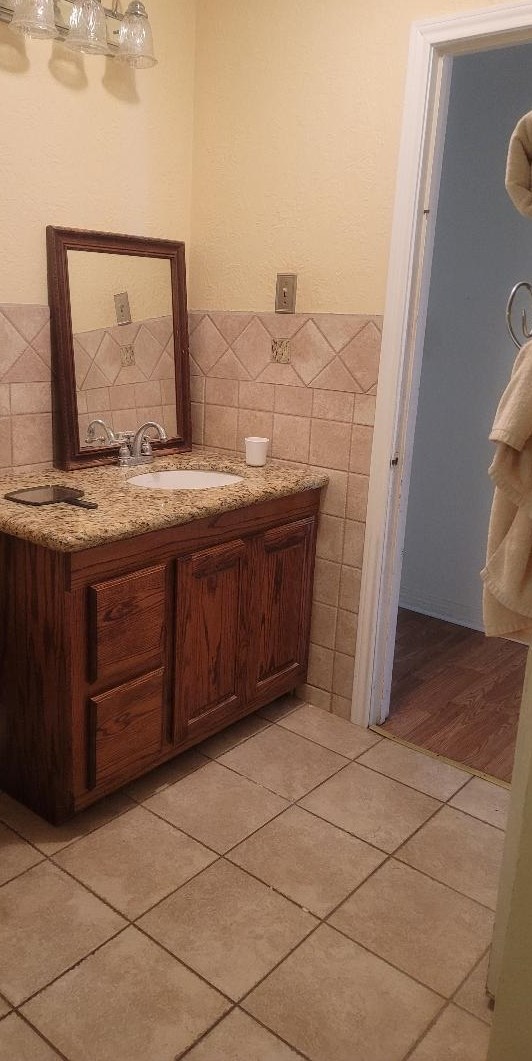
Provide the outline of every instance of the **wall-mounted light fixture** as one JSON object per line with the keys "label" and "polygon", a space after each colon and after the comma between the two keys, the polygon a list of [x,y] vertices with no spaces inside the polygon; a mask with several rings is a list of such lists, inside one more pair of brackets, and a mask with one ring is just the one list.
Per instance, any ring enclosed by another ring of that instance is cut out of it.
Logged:
{"label": "wall-mounted light fixture", "polygon": [[114,0],[112,9],[104,8],[100,0],[10,0],[0,0],[0,21],[8,22],[14,31],[33,38],[48,39],[60,39],[70,49],[88,54],[101,54],[111,56],[134,67],[145,68],[155,65],[157,61],[154,55],[152,32],[144,4],[139,0],[131,0],[124,15],[119,9],[119,0]]}

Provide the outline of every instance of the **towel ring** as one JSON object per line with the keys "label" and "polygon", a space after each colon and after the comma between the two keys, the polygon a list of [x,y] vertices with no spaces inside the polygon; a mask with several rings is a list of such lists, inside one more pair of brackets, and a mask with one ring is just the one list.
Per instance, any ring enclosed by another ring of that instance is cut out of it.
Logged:
{"label": "towel ring", "polygon": [[[512,340],[518,349],[522,346],[522,342],[515,333],[512,321],[512,311],[516,295],[521,288],[526,288],[532,299],[532,284],[525,281],[521,281],[514,286],[509,297],[506,312],[506,319],[509,332]],[[526,309],[523,309],[521,316],[521,326],[524,339],[528,340],[532,338],[532,332],[529,328],[527,318]]]}

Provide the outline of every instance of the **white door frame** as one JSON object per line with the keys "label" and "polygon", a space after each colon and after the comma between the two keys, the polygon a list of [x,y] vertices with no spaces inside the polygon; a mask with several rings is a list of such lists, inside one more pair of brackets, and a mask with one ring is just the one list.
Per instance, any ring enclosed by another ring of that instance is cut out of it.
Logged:
{"label": "white door frame", "polygon": [[478,52],[532,40],[532,2],[498,6],[444,19],[419,22],[412,25],[390,254],[371,468],[351,717],[353,722],[366,726],[383,722],[388,712],[407,505],[436,216],[445,135],[452,62],[454,55]]}

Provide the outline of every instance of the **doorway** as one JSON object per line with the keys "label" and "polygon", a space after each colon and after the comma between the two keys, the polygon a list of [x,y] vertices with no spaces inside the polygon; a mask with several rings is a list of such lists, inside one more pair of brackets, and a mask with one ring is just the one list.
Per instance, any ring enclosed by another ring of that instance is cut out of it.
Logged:
{"label": "doorway", "polygon": [[[367,529],[352,719],[365,725],[384,723],[389,710],[400,587],[401,558],[405,531],[416,418],[435,237],[437,212],[452,79],[453,56],[473,54],[528,43],[532,38],[532,4],[493,8],[467,16],[413,26],[384,329]],[[498,397],[506,382],[515,352],[504,335],[507,360],[498,362],[502,375],[487,415],[492,417]],[[506,295],[515,280],[528,278],[509,273]],[[504,303],[497,308],[504,333]],[[480,471],[485,477],[491,448],[486,442],[488,458]],[[520,113],[531,106],[527,99]]]}

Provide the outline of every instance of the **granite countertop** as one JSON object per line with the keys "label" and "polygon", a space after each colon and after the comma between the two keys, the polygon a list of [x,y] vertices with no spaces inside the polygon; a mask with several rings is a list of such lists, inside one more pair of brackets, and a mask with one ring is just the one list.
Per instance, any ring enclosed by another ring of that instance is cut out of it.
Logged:
{"label": "granite countertop", "polygon": [[[14,472],[0,477],[0,531],[58,551],[71,552],[208,517],[226,511],[324,486],[328,481],[326,476],[309,470],[304,472],[271,460],[262,468],[249,467],[242,459],[199,447],[189,453],[157,458],[148,464],[130,468],[121,468],[116,464],[67,472],[56,468],[46,472],[18,474]],[[127,480],[141,473],[171,469],[188,469],[224,471],[243,476],[243,481],[229,486],[199,490],[155,490],[127,485]],[[99,509],[85,510],[64,503],[31,508],[5,499],[5,492],[38,485],[64,485],[84,490],[86,500],[96,501]]]}

